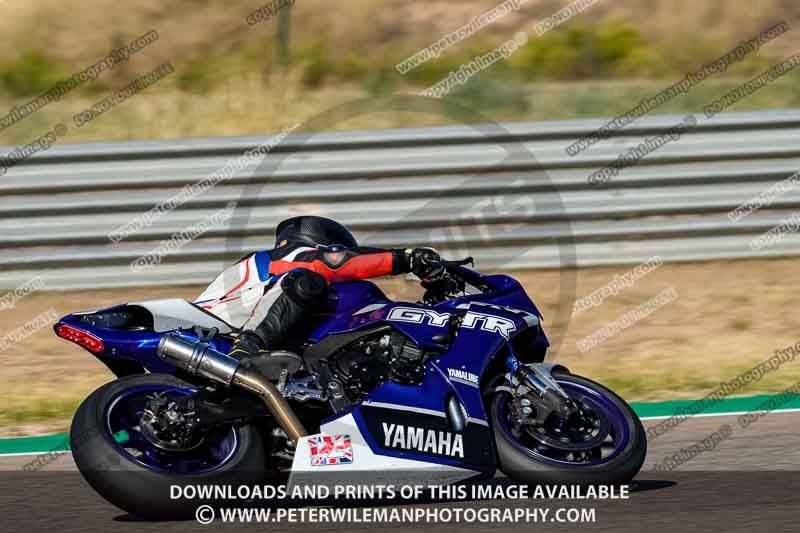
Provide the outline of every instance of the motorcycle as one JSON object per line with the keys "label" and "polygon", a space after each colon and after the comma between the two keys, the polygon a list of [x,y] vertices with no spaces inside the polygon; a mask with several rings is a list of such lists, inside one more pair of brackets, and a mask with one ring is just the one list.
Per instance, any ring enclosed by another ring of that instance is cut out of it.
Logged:
{"label": "motorcycle", "polygon": [[606,387],[543,360],[549,343],[541,325],[542,315],[518,281],[507,275],[484,275],[468,267],[469,260],[441,262],[441,275],[421,283],[426,290],[422,302],[393,302],[371,281],[333,283],[334,310],[309,322],[310,334],[290,350],[275,351],[256,366],[228,356],[238,330],[195,304],[179,299],[139,302],[65,316],[53,327],[58,336],[79,345],[103,362],[118,378],[93,392],[77,409],[70,431],[73,457],[84,478],[102,497],[131,514],[151,519],[174,518],[188,512],[186,502],[169,497],[170,486],[185,484],[234,485],[312,481],[318,478],[364,480],[368,474],[385,479],[432,479],[453,484],[501,474],[523,484],[619,484],[628,482],[639,472],[646,455],[645,429],[628,404]]}

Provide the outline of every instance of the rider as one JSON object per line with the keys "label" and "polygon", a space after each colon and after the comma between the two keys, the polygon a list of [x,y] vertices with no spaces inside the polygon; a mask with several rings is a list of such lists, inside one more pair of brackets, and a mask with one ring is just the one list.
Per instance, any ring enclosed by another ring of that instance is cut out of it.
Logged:
{"label": "rider", "polygon": [[230,354],[241,360],[264,356],[287,340],[294,329],[304,324],[309,316],[325,311],[329,302],[329,283],[407,273],[411,272],[424,279],[435,276],[440,270],[438,253],[431,248],[401,249],[383,249],[359,247],[355,238],[345,226],[331,219],[315,216],[298,216],[283,221],[277,226],[275,247],[270,250],[251,253],[224,271],[199,297],[195,304],[242,330]]}

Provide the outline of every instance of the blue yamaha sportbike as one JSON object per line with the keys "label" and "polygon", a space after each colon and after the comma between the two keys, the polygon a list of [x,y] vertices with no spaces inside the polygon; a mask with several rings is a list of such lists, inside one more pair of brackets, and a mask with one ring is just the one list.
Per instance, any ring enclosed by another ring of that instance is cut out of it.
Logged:
{"label": "blue yamaha sportbike", "polygon": [[485,276],[465,267],[469,261],[444,262],[442,276],[426,282],[423,303],[391,302],[374,283],[363,281],[333,284],[336,300],[334,311],[309,322],[309,332],[292,350],[276,351],[256,367],[226,356],[239,331],[199,307],[182,300],[161,300],[126,304],[102,310],[68,315],[55,325],[57,335],[84,347],[109,367],[119,378],[97,390],[81,404],[70,429],[74,459],[86,479],[104,498],[127,511],[146,518],[175,517],[187,512],[186,502],[169,497],[170,486],[191,483],[238,485],[329,478],[362,482],[377,474],[382,480],[429,479],[450,482],[501,473],[518,482],[615,484],[630,481],[642,466],[646,452],[645,432],[637,416],[621,398],[597,383],[570,373],[562,366],[542,363],[549,343],[541,327],[541,314],[516,279],[503,275]]}

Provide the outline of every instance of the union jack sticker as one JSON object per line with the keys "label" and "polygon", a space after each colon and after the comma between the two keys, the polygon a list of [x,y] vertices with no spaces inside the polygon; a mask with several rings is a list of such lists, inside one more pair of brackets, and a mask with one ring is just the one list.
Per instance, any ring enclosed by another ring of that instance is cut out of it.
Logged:
{"label": "union jack sticker", "polygon": [[319,466],[345,464],[349,464],[353,463],[353,452],[351,443],[351,439],[349,435],[322,435],[308,438],[312,466]]}

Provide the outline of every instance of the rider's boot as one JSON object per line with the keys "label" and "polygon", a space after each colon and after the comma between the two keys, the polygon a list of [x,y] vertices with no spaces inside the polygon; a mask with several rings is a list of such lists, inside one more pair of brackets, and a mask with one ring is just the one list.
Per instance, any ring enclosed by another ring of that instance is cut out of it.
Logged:
{"label": "rider's boot", "polygon": [[242,362],[243,365],[247,367],[252,366],[253,362],[265,357],[269,357],[270,353],[260,336],[254,332],[245,330],[240,333],[228,355]]}

